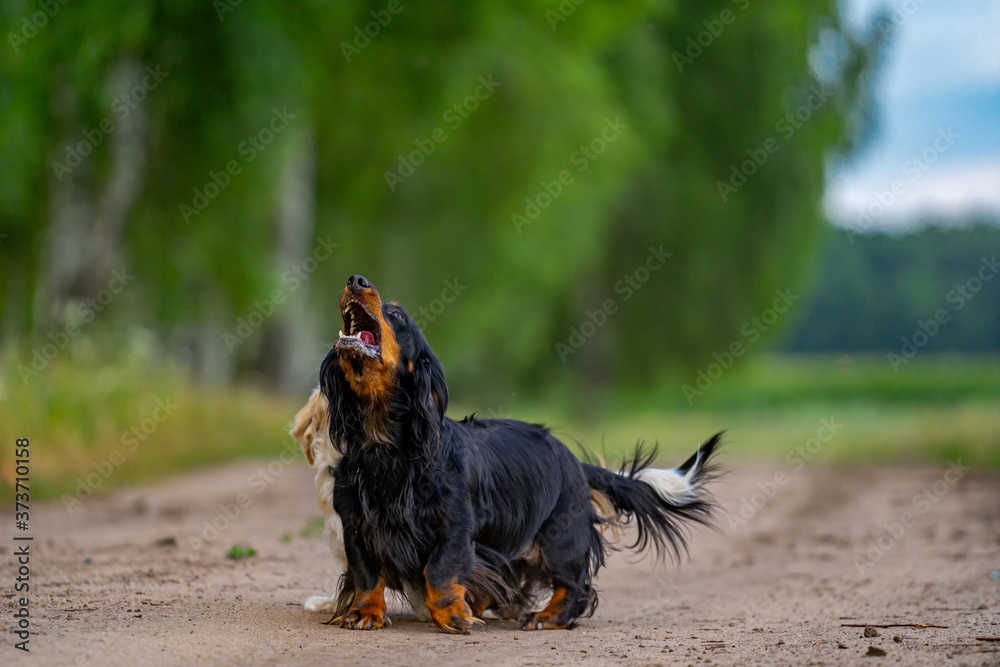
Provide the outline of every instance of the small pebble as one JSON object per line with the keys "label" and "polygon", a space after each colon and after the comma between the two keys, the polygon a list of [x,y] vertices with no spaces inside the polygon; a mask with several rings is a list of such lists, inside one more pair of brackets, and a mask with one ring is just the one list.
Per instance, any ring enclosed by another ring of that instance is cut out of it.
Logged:
{"label": "small pebble", "polygon": [[867,638],[874,637],[878,637],[879,633],[876,629],[870,626],[866,626],[864,629],[863,636]]}
{"label": "small pebble", "polygon": [[870,646],[866,655],[873,657],[882,657],[886,656],[886,652],[882,649]]}
{"label": "small pebble", "polygon": [[893,636],[893,641],[897,643],[902,643],[902,637],[898,635],[894,635],[896,636]]}
{"label": "small pebble", "polygon": [[838,643],[837,648],[840,649],[846,649],[849,647],[843,643]]}

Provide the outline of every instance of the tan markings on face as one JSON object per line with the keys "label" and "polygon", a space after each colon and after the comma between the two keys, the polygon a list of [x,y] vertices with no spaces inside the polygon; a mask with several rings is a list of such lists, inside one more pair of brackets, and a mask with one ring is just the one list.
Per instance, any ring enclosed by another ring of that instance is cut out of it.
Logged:
{"label": "tan markings on face", "polygon": [[377,291],[371,287],[358,292],[352,292],[349,288],[345,288],[340,301],[341,312],[351,302],[359,303],[378,321],[380,330],[380,358],[365,358],[361,360],[362,373],[355,373],[353,359],[341,358],[340,363],[341,369],[351,388],[358,396],[366,398],[372,403],[378,405],[387,404],[395,381],[395,374],[400,362],[400,349],[391,325],[386,319],[382,309],[382,302]]}

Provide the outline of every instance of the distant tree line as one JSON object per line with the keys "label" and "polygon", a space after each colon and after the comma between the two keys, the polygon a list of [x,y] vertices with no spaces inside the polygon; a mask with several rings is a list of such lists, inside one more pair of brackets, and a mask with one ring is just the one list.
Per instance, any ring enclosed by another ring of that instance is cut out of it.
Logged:
{"label": "distant tree line", "polygon": [[862,352],[897,353],[913,350],[946,353],[1000,353],[1000,225],[977,224],[955,228],[928,226],[907,234],[852,234],[839,229],[829,231],[814,277],[814,285],[804,308],[804,312],[779,349],[792,352]]}

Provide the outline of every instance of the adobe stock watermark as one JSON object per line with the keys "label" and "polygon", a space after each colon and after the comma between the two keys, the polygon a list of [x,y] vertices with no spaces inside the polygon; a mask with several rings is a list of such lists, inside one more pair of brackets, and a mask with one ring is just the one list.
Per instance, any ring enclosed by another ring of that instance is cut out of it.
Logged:
{"label": "adobe stock watermark", "polygon": [[279,455],[266,464],[261,464],[246,480],[247,490],[236,494],[231,501],[219,503],[217,513],[209,520],[202,520],[201,530],[195,535],[187,535],[186,542],[190,548],[198,552],[215,542],[219,537],[231,527],[247,508],[275,481],[282,475],[289,465],[293,464],[302,454],[295,440],[286,440]]}
{"label": "adobe stock watermark", "polygon": [[743,356],[749,347],[757,342],[765,332],[769,330],[792,305],[800,299],[801,295],[793,294],[790,288],[775,290],[776,297],[771,306],[741,325],[740,331],[742,338],[733,341],[723,353],[715,352],[712,356],[715,361],[704,368],[697,369],[694,384],[683,384],[681,389],[689,405],[693,405],[695,398],[703,396],[734,364],[735,360]]}
{"label": "adobe stock watermark", "polygon": [[[748,158],[740,163],[731,165],[729,179],[717,181],[716,186],[720,197],[724,203],[742,187],[767,163],[771,155],[778,153],[781,148],[781,142],[770,135],[759,146],[745,150]],[[817,84],[810,87],[802,104],[775,123],[774,128],[781,140],[788,141],[812,118],[813,114],[822,108],[833,96],[835,91],[828,88],[826,84]]]}
{"label": "adobe stock watermark", "polygon": [[[587,310],[580,324],[569,328],[569,336],[566,342],[556,342],[555,350],[564,365],[570,356],[574,355],[619,310],[619,301],[615,298],[607,298],[596,311]],[[616,294],[620,295],[622,303],[629,301],[650,279],[673,255],[664,251],[662,244],[658,247],[649,247],[649,254],[643,264],[624,276],[614,284],[613,289]]]}
{"label": "adobe stock watermark", "polygon": [[72,319],[59,330],[50,332],[46,337],[49,342],[33,349],[29,363],[31,365],[18,364],[18,371],[25,386],[33,379],[46,370],[48,366],[81,332],[83,327],[93,321],[136,278],[128,272],[126,267],[114,271],[106,287],[101,289],[95,296],[78,301],[71,312]]}
{"label": "adobe stock watermark", "polygon": [[730,529],[736,532],[746,527],[751,520],[777,495],[778,491],[787,485],[795,474],[799,472],[843,429],[844,425],[837,422],[835,417],[821,419],[819,427],[814,435],[787,453],[785,459],[785,466],[776,470],[769,479],[756,482],[757,490],[749,495],[741,497],[738,513],[728,513],[727,518]]}
{"label": "adobe stock watermark", "polygon": [[43,29],[60,11],[63,6],[69,4],[70,0],[38,0],[36,5],[40,9],[22,18],[19,33],[9,32],[7,36],[15,55],[19,55],[21,49]]}
{"label": "adobe stock watermark", "polygon": [[[685,66],[693,64],[704,52],[708,48],[722,35],[728,25],[732,25],[739,16],[734,10],[727,8],[720,11],[717,18],[701,21],[705,29],[692,36],[688,36],[683,54],[677,51],[673,51],[673,61],[679,73],[683,73]],[[750,0],[731,0],[732,4],[736,5],[739,12],[745,11],[750,5]]]}
{"label": "adobe stock watermark", "polygon": [[555,10],[546,10],[544,15],[552,31],[555,31],[559,25],[564,22],[575,13],[576,9],[583,4],[587,0],[561,0]]}
{"label": "adobe stock watermark", "polygon": [[390,24],[394,17],[402,13],[405,8],[401,0],[389,0],[384,9],[370,11],[373,20],[367,22],[363,26],[355,26],[353,33],[353,39],[351,43],[341,41],[339,46],[348,64],[369,45],[373,39],[377,38],[386,27]]}
{"label": "adobe stock watermark", "polygon": [[935,137],[928,147],[919,153],[911,156],[901,167],[902,176],[893,180],[887,189],[874,192],[871,200],[861,211],[851,226],[844,228],[849,240],[853,245],[855,234],[869,229],[915,184],[921,179],[940,158],[945,153],[960,139],[960,135],[949,126],[945,128],[938,128]]}
{"label": "adobe stock watermark", "polygon": [[201,188],[193,187],[193,197],[190,204],[184,203],[179,204],[179,212],[185,224],[189,224],[192,218],[199,215],[232,181],[237,176],[242,173],[243,167],[249,164],[274,141],[275,137],[287,128],[296,115],[288,112],[287,107],[281,109],[273,108],[271,117],[265,126],[238,144],[237,152],[242,158],[242,162],[236,159],[229,160],[221,170],[208,172],[209,179]]}
{"label": "adobe stock watermark", "polygon": [[904,0],[903,2],[890,8],[890,15],[888,19],[880,19],[875,27],[883,37],[887,37],[907,23],[912,17],[928,0]]}
{"label": "adobe stock watermark", "polygon": [[912,509],[901,514],[898,519],[890,523],[883,523],[883,530],[877,538],[868,539],[866,552],[854,556],[853,562],[859,574],[864,575],[866,570],[871,569],[903,536],[908,529],[916,525],[918,518],[928,513],[939,503],[941,499],[971,468],[961,464],[960,460],[956,462],[948,462],[948,468],[941,478],[930,485],[924,486],[922,490],[911,498]]}
{"label": "adobe stock watermark", "polygon": [[[888,352],[887,359],[894,372],[898,373],[901,366],[905,365],[927,346],[930,342],[952,318],[952,313],[941,307],[932,316],[925,320],[918,320],[916,330],[908,337],[901,337],[902,345],[899,352]],[[952,311],[956,313],[962,310],[1000,271],[1000,264],[995,253],[992,257],[982,257],[981,262],[975,273],[963,283],[957,285],[946,294],[945,301],[953,306]]]}
{"label": "adobe stock watermark", "polygon": [[[398,162],[396,170],[386,170],[383,175],[391,192],[395,192],[396,188],[403,183],[443,144],[449,139],[448,132],[440,126],[433,129],[426,138],[418,138],[413,141],[416,149],[405,155],[398,155]],[[489,99],[502,83],[494,80],[493,74],[478,77],[476,86],[470,94],[443,112],[442,119],[452,131],[457,131],[468,118],[480,107],[481,103]]]}
{"label": "adobe stock watermark", "polygon": [[[511,221],[516,231],[520,234],[525,226],[533,224],[546,209],[564,192],[564,188],[573,184],[575,177],[573,171],[565,169],[557,173],[552,181],[540,181],[541,188],[535,195],[524,199],[525,206],[522,212],[516,212],[511,215]],[[620,115],[612,119],[606,117],[603,129],[588,143],[580,146],[569,157],[569,162],[578,174],[584,172],[607,150],[608,146],[616,141],[629,126],[620,120]]]}
{"label": "adobe stock watermark", "polygon": [[428,326],[444,313],[448,305],[452,304],[468,287],[460,283],[458,277],[445,281],[439,297],[434,299],[426,306],[420,307],[413,318],[422,331],[426,331]]}
{"label": "adobe stock watermark", "polygon": [[66,511],[72,515],[84,501],[91,497],[96,490],[108,479],[117,468],[124,464],[129,455],[134,454],[143,443],[158,430],[159,426],[167,420],[180,407],[169,398],[164,399],[157,397],[153,408],[146,417],[121,434],[120,439],[121,448],[113,450],[104,460],[91,463],[94,470],[76,479],[76,490],[71,494],[63,494],[62,499]]}
{"label": "adobe stock watermark", "polygon": [[234,12],[236,8],[242,4],[243,0],[213,0],[213,9],[215,9],[217,16],[220,22],[224,22],[226,15]]}
{"label": "adobe stock watermark", "polygon": [[335,249],[339,248],[339,244],[333,242],[329,235],[325,238],[317,237],[315,246],[311,255],[298,262],[281,274],[281,286],[274,289],[264,300],[254,300],[250,312],[236,318],[236,325],[233,331],[223,333],[223,339],[229,352],[233,352],[244,342],[249,339],[280,306],[286,302],[288,295],[296,291],[307,281],[320,265],[331,257]]}
{"label": "adobe stock watermark", "polygon": [[60,182],[77,167],[102,143],[106,137],[114,132],[122,121],[146,99],[150,92],[156,89],[170,73],[161,70],[160,65],[154,67],[147,66],[145,70],[146,74],[139,83],[115,98],[111,105],[111,114],[102,119],[95,128],[81,131],[83,138],[75,144],[65,145],[64,162],[52,161],[51,166],[55,175]]}

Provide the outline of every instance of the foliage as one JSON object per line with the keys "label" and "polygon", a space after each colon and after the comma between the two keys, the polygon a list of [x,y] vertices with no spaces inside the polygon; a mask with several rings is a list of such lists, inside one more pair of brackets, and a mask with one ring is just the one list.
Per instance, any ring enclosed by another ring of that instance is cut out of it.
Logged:
{"label": "foliage", "polygon": [[[413,311],[433,306],[447,280],[456,279],[468,289],[427,327],[457,390],[491,398],[507,396],[513,387],[541,387],[582,378],[588,386],[641,385],[718,348],[732,328],[802,274],[821,226],[818,211],[824,157],[849,148],[873,48],[844,32],[833,2],[625,2],[579,6],[564,16],[552,0],[427,6],[403,0],[387,20],[386,2],[211,3],[186,0],[106,0],[67,5],[15,53],[7,49],[0,61],[0,228],[10,236],[0,244],[0,314],[7,339],[44,334],[53,326],[51,277],[69,271],[74,297],[89,298],[104,278],[92,268],[119,258],[139,275],[107,320],[155,329],[170,355],[187,360],[212,357],[189,349],[219,338],[282,283],[288,260],[276,254],[285,229],[276,224],[290,202],[315,201],[315,238],[332,238],[340,248],[310,276],[313,343],[297,353],[314,360],[337,329],[336,295],[348,275],[362,272]],[[67,175],[55,165],[108,117],[132,128],[140,146],[128,163],[125,132],[110,133]],[[608,298],[621,308],[584,346],[561,359],[555,350]],[[661,246],[672,258],[628,299],[615,287]],[[147,66],[168,74],[121,120],[114,100],[141,78]],[[269,353],[256,333],[228,364],[245,373],[265,372]],[[386,181],[439,127],[446,135],[403,182]],[[295,118],[261,150],[246,150],[246,140],[266,129],[275,109]],[[137,189],[119,228],[106,222],[105,203],[130,183]],[[831,95],[790,135],[781,121],[802,109],[817,86]],[[0,7],[10,26],[35,10],[27,0],[6,0]],[[592,159],[581,156],[611,122],[620,132]],[[770,138],[780,146],[761,166],[742,167]],[[753,172],[734,193],[719,187],[739,169]],[[58,244],[84,248],[74,262],[61,260]],[[472,97],[484,80],[499,82],[482,101]],[[81,215],[94,221],[68,231]],[[555,188],[563,170],[574,180]],[[200,195],[208,206],[192,214]],[[240,173],[223,175],[232,160]],[[456,117],[454,107],[477,107]],[[295,180],[302,163],[308,178]]]}
{"label": "foliage", "polygon": [[[163,361],[148,332],[134,332],[117,340],[109,333],[77,338],[40,376],[25,384],[15,368],[30,357],[28,350],[6,349],[0,372],[0,442],[13,443],[17,437],[31,438],[31,485],[33,498],[59,497],[69,507],[122,485],[148,481],[168,473],[241,457],[256,457],[280,461],[279,455],[301,458],[299,447],[287,432],[298,405],[243,386],[222,391],[190,382],[174,365]],[[0,498],[11,497],[14,482],[13,447],[0,448]],[[95,339],[118,349],[113,355]]]}
{"label": "foliage", "polygon": [[[801,320],[780,348],[795,352],[875,352],[900,354],[907,341],[918,340],[920,353],[995,353],[1000,351],[1000,271],[995,250],[1000,248],[1000,227],[984,224],[952,229],[929,227],[903,235],[851,233],[831,230],[814,276],[815,288]],[[926,341],[921,336],[933,331]]]}

